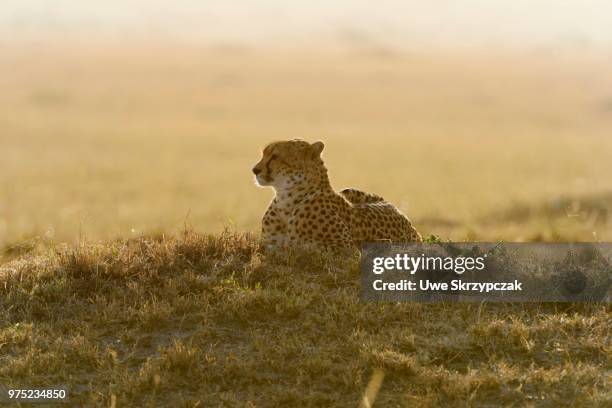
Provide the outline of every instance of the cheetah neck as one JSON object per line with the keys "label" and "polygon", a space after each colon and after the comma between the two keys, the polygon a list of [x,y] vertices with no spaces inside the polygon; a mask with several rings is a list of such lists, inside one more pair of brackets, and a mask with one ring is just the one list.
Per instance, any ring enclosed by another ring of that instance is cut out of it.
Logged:
{"label": "cheetah neck", "polygon": [[292,206],[306,198],[313,195],[326,194],[335,194],[335,193],[331,185],[326,171],[325,171],[312,178],[295,178],[293,181],[282,186],[275,187],[276,195],[275,200],[280,207],[288,207]]}

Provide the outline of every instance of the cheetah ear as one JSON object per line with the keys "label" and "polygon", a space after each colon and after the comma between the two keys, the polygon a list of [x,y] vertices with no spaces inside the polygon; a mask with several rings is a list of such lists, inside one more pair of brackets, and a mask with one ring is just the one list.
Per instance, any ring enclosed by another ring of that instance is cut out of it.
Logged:
{"label": "cheetah ear", "polygon": [[324,143],[320,141],[319,141],[312,143],[310,146],[313,158],[318,158],[323,150],[324,148]]}

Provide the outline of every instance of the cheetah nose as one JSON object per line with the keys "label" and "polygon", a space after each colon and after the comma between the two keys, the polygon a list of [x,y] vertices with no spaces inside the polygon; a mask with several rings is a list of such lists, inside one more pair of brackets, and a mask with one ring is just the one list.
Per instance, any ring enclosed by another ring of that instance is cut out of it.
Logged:
{"label": "cheetah nose", "polygon": [[252,170],[255,175],[258,175],[261,171],[262,170],[256,167],[255,166]]}

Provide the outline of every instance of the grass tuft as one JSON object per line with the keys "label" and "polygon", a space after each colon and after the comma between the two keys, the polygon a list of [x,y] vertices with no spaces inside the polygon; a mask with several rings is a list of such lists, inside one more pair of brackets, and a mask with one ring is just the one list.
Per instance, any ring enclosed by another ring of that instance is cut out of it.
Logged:
{"label": "grass tuft", "polygon": [[353,406],[374,402],[379,406],[488,406],[506,404],[545,406],[598,406],[611,402],[609,370],[611,351],[609,328],[612,322],[609,306],[597,304],[370,304],[360,302],[358,257],[301,249],[263,253],[256,236],[226,231],[218,235],[202,235],[187,231],[177,236],[162,235],[103,243],[60,246],[44,253],[24,253],[0,263],[0,383],[22,388],[67,384],[72,404],[92,406],[208,406],[217,404],[263,406]]}

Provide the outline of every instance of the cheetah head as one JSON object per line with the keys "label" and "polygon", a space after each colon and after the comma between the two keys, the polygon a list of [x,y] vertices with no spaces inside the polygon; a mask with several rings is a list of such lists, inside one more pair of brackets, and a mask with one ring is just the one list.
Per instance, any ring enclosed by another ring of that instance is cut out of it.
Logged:
{"label": "cheetah head", "polygon": [[321,155],[324,146],[323,142],[318,141],[311,144],[303,140],[295,139],[296,140],[274,142],[265,147],[262,159],[254,166],[252,170],[255,175],[256,183],[260,186],[271,186],[278,190],[287,190],[299,183],[308,182],[317,182],[325,170]]}

